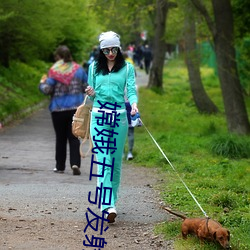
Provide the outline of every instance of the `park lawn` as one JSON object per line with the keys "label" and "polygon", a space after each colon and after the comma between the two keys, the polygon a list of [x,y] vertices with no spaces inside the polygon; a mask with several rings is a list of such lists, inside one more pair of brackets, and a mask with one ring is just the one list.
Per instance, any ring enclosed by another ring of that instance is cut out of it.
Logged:
{"label": "park lawn", "polygon": [[[220,113],[215,115],[199,114],[194,104],[189,86],[186,67],[181,59],[169,61],[164,70],[164,92],[155,91],[145,88],[140,88],[139,93],[140,98],[139,107],[143,123],[150,132],[166,155],[166,159],[155,144],[144,127],[135,128],[135,146],[133,163],[139,166],[144,166],[158,169],[162,177],[162,181],[155,187],[160,191],[163,202],[174,210],[183,212],[189,217],[203,217],[204,215],[181,181],[183,180],[208,216],[218,221],[231,232],[231,241],[232,249],[250,249],[250,242],[249,238],[250,224],[249,204],[250,138],[245,136],[230,135],[227,131],[226,119],[223,113],[222,97],[218,79],[211,68],[201,67],[203,83],[208,94],[214,103],[218,106]],[[163,223],[156,226],[156,233],[163,234],[168,239],[175,239],[175,249],[201,249],[199,241],[195,238],[187,243],[179,238],[181,219],[175,221]],[[214,244],[205,244],[202,249],[218,249]],[[250,107],[249,99],[246,107]]]}

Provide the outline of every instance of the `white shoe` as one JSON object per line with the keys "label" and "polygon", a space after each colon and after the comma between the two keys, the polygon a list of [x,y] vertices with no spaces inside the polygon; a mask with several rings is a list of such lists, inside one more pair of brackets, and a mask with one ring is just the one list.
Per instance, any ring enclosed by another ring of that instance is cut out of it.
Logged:
{"label": "white shoe", "polygon": [[107,217],[108,221],[108,223],[114,223],[115,221],[116,216],[117,218],[117,213],[116,209],[111,207],[112,208],[109,208],[106,210],[108,213]]}
{"label": "white shoe", "polygon": [[57,170],[57,168],[55,168],[52,170],[56,173],[64,173],[64,171],[62,170]]}
{"label": "white shoe", "polygon": [[133,156],[131,152],[128,152],[127,156],[127,160],[132,160],[133,158]]}

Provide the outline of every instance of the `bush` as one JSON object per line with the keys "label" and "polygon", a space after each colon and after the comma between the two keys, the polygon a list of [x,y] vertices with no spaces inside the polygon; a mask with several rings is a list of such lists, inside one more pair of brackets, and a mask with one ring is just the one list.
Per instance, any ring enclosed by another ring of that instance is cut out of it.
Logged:
{"label": "bush", "polygon": [[227,136],[223,136],[215,137],[212,141],[211,146],[211,150],[213,154],[233,159],[248,158],[250,157],[250,149],[249,142],[247,138],[242,138],[238,136],[234,135],[225,135]]}

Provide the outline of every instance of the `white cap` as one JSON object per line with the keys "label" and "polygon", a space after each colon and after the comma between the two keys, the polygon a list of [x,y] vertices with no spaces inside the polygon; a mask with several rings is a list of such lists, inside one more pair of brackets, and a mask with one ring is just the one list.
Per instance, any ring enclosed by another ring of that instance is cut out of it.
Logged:
{"label": "white cap", "polygon": [[112,31],[107,31],[109,32],[104,32],[100,34],[99,39],[100,45],[100,49],[102,49],[112,47],[119,47],[120,49],[120,36],[116,33]]}

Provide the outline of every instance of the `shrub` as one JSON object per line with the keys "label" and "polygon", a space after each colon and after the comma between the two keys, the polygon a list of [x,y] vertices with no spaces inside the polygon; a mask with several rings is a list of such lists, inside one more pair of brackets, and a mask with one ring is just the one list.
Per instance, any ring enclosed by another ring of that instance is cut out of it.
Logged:
{"label": "shrub", "polygon": [[250,154],[250,150],[249,141],[247,142],[248,138],[242,138],[238,136],[234,135],[222,135],[218,137],[217,137],[212,140],[211,146],[211,150],[213,154],[234,159],[245,158],[249,158]]}

